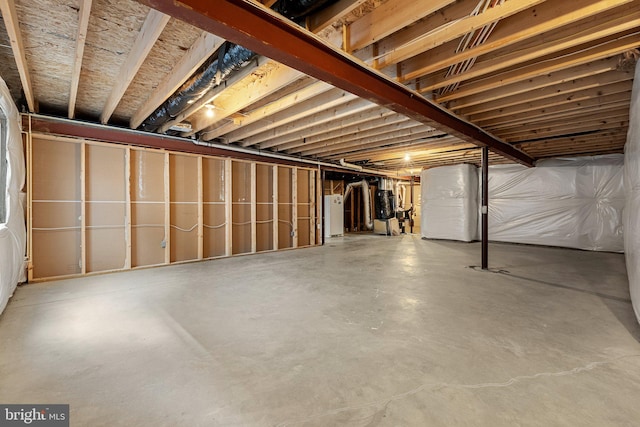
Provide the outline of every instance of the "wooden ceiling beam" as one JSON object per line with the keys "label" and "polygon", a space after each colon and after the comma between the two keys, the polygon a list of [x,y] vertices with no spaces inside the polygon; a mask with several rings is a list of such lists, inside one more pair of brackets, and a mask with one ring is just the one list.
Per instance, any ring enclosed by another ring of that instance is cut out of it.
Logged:
{"label": "wooden ceiling beam", "polygon": [[265,117],[263,121],[257,122],[244,126],[237,130],[225,135],[225,140],[229,142],[235,142],[242,141],[248,144],[254,144],[260,142],[260,136],[278,127],[303,119],[308,116],[324,110],[342,105],[357,98],[353,95],[345,91],[329,86],[329,89],[294,105],[291,105],[269,116]]}
{"label": "wooden ceiling beam", "polygon": [[[603,0],[575,0],[571,2],[547,2],[512,16],[500,22],[486,42],[472,48],[457,52],[458,43],[454,42],[445,44],[435,49],[429,50],[401,64],[401,80],[406,81],[416,77],[425,75],[472,58],[478,57],[515,44],[522,44],[523,40],[531,39],[545,33],[546,44],[541,41],[535,43],[548,45],[547,49],[557,51],[562,49],[560,43],[562,38],[574,45],[582,43],[578,37],[573,40],[572,35],[584,32],[583,40],[588,41],[634,27],[624,17],[637,11],[637,5],[627,4],[632,0],[619,0],[615,1]],[[382,60],[381,65],[390,65]],[[562,29],[551,34],[550,31]],[[596,30],[600,26],[600,35]],[[513,46],[518,51],[523,50]],[[625,7],[613,8],[621,5]],[[622,27],[618,26],[622,21]]]}
{"label": "wooden ceiling beam", "polygon": [[14,0],[0,0],[0,8],[7,33],[20,78],[23,90],[27,103],[30,112],[37,112],[38,106],[34,95],[33,88],[25,54],[25,49],[21,33]]}
{"label": "wooden ceiling beam", "polygon": [[493,129],[498,129],[502,127],[517,125],[539,121],[545,121],[549,118],[555,118],[569,116],[578,113],[583,113],[612,108],[624,105],[628,106],[630,103],[631,92],[623,92],[605,96],[598,96],[587,100],[552,106],[536,110],[513,114],[498,118],[479,122],[475,122],[484,128]]}
{"label": "wooden ceiling beam", "polygon": [[382,58],[390,54],[400,47],[409,44],[421,38],[425,37],[425,34],[430,34],[440,27],[443,27],[466,17],[470,15],[477,6],[478,0],[459,0],[446,7],[441,9],[436,13],[417,21],[413,24],[398,31],[376,42],[379,57]]}
{"label": "wooden ceiling beam", "polygon": [[419,124],[414,127],[382,134],[327,148],[322,148],[304,151],[299,155],[306,156],[316,155],[321,158],[333,154],[341,154],[350,152],[359,149],[377,147],[424,138],[443,133],[422,124]]}
{"label": "wooden ceiling beam", "polygon": [[509,17],[539,4],[545,0],[511,0],[487,9],[483,12],[477,15],[469,15],[438,29],[432,33],[421,37],[413,42],[398,47],[382,57],[378,60],[379,68],[383,68],[409,58],[436,48],[446,43],[456,39],[466,34],[475,29],[481,28],[492,23]]}
{"label": "wooden ceiling beam", "polygon": [[[540,76],[494,88],[489,91],[481,92],[447,102],[447,107],[451,110],[458,111],[462,114],[466,114],[470,110],[476,112],[487,111],[494,108],[492,103],[512,105],[511,102],[521,103],[524,98],[532,100],[553,96],[562,91],[558,86],[562,85],[564,90],[579,89],[591,87],[609,79],[611,73],[615,71],[620,63],[617,57],[610,58],[576,66]],[[624,75],[618,78],[627,78],[626,72]],[[598,75],[606,76],[598,79]],[[547,89],[538,92],[539,89]]]}
{"label": "wooden ceiling beam", "polygon": [[345,90],[430,126],[436,126],[442,131],[481,146],[487,146],[504,156],[529,166],[533,166],[533,159],[511,146],[445,110],[398,83],[345,54],[302,28],[261,6],[246,0],[220,0],[213,4],[199,0],[178,0],[170,2],[159,0],[138,0],[141,2],[191,24],[294,68],[301,72]]}
{"label": "wooden ceiling beam", "polygon": [[100,115],[100,123],[106,124],[115,110],[130,84],[164,29],[170,18],[171,17],[151,8],[133,45],[120,69],[114,85]]}
{"label": "wooden ceiling beam", "polygon": [[341,119],[359,113],[380,108],[376,105],[366,100],[356,98],[351,100],[346,103],[327,109],[319,109],[319,112],[302,118],[279,127],[256,135],[251,137],[250,143],[255,144],[261,149],[276,147],[284,142],[282,137],[289,135],[293,138],[297,138],[301,139],[307,135],[305,131],[311,127]]}
{"label": "wooden ceiling beam", "polygon": [[134,129],[138,128],[147,117],[151,114],[181,86],[210,56],[214,54],[224,41],[224,39],[206,32],[202,32],[198,39],[194,42],[157,87],[153,91],[146,100],[137,110],[132,116],[130,120],[130,128]]}
{"label": "wooden ceiling beam", "polygon": [[323,136],[365,123],[378,121],[379,120],[386,121],[391,120],[398,114],[371,103],[370,107],[363,110],[359,109],[353,113],[349,113],[336,120],[322,118],[318,123],[314,122],[310,126],[306,125],[301,127],[296,131],[278,139],[269,141],[270,147],[275,147],[280,151],[304,145],[306,140],[317,142],[318,138],[323,138]]}
{"label": "wooden ceiling beam", "polygon": [[[640,32],[634,32],[620,36],[598,45],[576,51],[558,52],[553,57],[545,58],[540,58],[531,64],[462,85],[454,92],[437,98],[437,102],[445,102],[480,92],[489,90],[509,84],[522,81],[602,59],[623,53],[640,45]],[[448,78],[421,89],[422,93],[448,85],[465,79],[461,75]],[[500,69],[499,61],[491,61],[491,64],[484,68],[482,64],[477,64],[471,71],[475,74],[477,70],[482,70],[482,73],[496,71]],[[508,55],[515,58],[516,53]]]}
{"label": "wooden ceiling beam", "polygon": [[528,132],[508,135],[505,139],[510,143],[515,145],[520,143],[529,142],[534,139],[556,137],[577,132],[587,132],[611,129],[623,129],[628,127],[629,122],[627,117],[612,118],[605,120],[601,120],[597,122],[577,123],[564,126],[560,126],[552,128],[542,128],[536,129],[536,133]]}
{"label": "wooden ceiling beam", "polygon": [[[294,148],[288,149],[284,152],[288,154],[299,154],[311,152],[317,150],[313,154],[319,154],[318,150],[324,150],[350,143],[371,137],[378,137],[393,132],[414,128],[419,126],[423,127],[424,125],[410,120],[405,117],[396,115],[393,117],[396,121],[382,123],[378,126],[374,126],[368,129],[320,141],[310,144],[304,144]],[[280,152],[285,149],[279,148]]]}
{"label": "wooden ceiling beam", "polygon": [[68,107],[68,118],[74,119],[75,113],[75,108],[77,97],[78,88],[84,53],[85,46],[91,8],[92,4],[92,0],[80,0],[80,4],[78,14],[78,29],[76,39],[76,46],[74,58],[74,63],[72,71],[70,91]]}
{"label": "wooden ceiling beam", "polygon": [[442,138],[433,138],[431,142],[427,139],[418,143],[400,144],[394,146],[375,149],[370,149],[365,152],[355,152],[344,156],[345,160],[352,162],[364,161],[367,160],[371,162],[382,162],[396,158],[403,160],[405,154],[409,154],[413,160],[413,158],[425,157],[436,152],[442,152],[466,148],[476,148],[473,144],[462,142],[453,137],[446,137]]}
{"label": "wooden ceiling beam", "polygon": [[333,122],[329,122],[323,125],[315,126],[305,130],[307,135],[301,139],[297,138],[292,141],[278,145],[278,151],[284,151],[291,152],[300,147],[300,149],[315,146],[315,144],[334,139],[351,137],[362,132],[367,132],[382,128],[386,126],[409,120],[405,117],[397,114],[388,110],[372,110],[367,112],[347,117],[341,120],[340,124]]}
{"label": "wooden ceiling beam", "polygon": [[[349,50],[356,50],[372,44],[377,41],[405,27],[419,19],[437,11],[454,2],[456,0],[413,0],[409,2],[402,0],[389,0],[369,13],[352,23],[349,27]],[[510,0],[520,2],[525,0]]]}
{"label": "wooden ceiling beam", "polygon": [[588,101],[599,99],[605,100],[613,96],[628,96],[631,85],[629,80],[621,83],[606,84],[585,89],[579,87],[574,91],[563,91],[554,96],[544,97],[529,101],[523,98],[522,102],[506,107],[499,107],[495,109],[480,113],[467,116],[469,120],[480,125],[487,120],[500,119],[510,116],[542,109],[565,105],[574,105]]}
{"label": "wooden ceiling beam", "polygon": [[207,141],[229,133],[240,128],[246,128],[250,125],[259,121],[268,123],[272,121],[268,117],[287,109],[296,104],[301,103],[316,96],[331,90],[332,86],[322,82],[315,82],[300,90],[283,97],[278,100],[256,109],[253,109],[247,112],[239,114],[239,117],[233,120],[215,128],[206,128],[201,136],[203,140]]}
{"label": "wooden ceiling beam", "polygon": [[588,114],[575,113],[571,116],[550,120],[543,121],[542,124],[538,122],[518,124],[502,129],[496,129],[495,132],[506,138],[512,135],[517,134],[535,133],[538,129],[565,129],[570,130],[574,129],[580,133],[579,125],[587,123],[591,123],[604,122],[611,119],[616,120],[620,118],[629,118],[629,108],[626,106],[616,108],[611,110],[607,109]]}

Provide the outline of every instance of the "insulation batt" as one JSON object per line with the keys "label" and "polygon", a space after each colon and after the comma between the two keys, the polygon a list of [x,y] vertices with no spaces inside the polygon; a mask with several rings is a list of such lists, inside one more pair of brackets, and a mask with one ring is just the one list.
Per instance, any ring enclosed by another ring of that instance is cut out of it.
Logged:
{"label": "insulation batt", "polygon": [[0,225],[0,314],[4,309],[9,299],[19,282],[25,281],[24,261],[26,244],[26,231],[24,218],[24,208],[21,195],[21,190],[24,186],[25,178],[25,164],[21,134],[19,113],[12,99],[9,91],[4,81],[0,77],[0,108],[6,118],[8,140],[7,145],[7,161],[8,165],[7,184],[5,195],[7,202],[7,222]]}
{"label": "insulation batt", "polygon": [[635,313],[640,323],[640,61],[636,66],[635,77],[632,92],[629,128],[625,150],[624,178],[626,201],[624,213],[624,244],[627,270],[629,279],[630,293]]}

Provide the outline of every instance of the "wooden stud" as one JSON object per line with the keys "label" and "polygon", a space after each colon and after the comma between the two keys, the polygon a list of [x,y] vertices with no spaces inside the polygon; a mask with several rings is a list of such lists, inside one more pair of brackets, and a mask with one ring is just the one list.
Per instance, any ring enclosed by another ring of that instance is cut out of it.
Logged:
{"label": "wooden stud", "polygon": [[200,261],[204,258],[204,200],[203,163],[203,156],[197,156],[197,184],[198,188],[197,201],[198,206],[197,217],[197,235],[198,245],[197,256]]}
{"label": "wooden stud", "polygon": [[293,232],[292,247],[297,249],[298,245],[298,204],[297,206],[298,200],[297,193],[298,179],[297,175],[298,171],[298,167],[294,167],[291,169],[292,177],[292,185],[291,189],[292,193],[292,220],[291,218],[292,226],[292,234]]}
{"label": "wooden stud", "polygon": [[33,142],[31,128],[31,116],[28,116],[27,143],[27,231],[28,235],[27,242],[27,256],[28,260],[27,269],[27,278],[28,282],[33,281],[33,202]]}
{"label": "wooden stud", "polygon": [[164,216],[165,236],[165,264],[169,264],[171,261],[171,232],[170,223],[171,219],[170,210],[170,153],[165,151],[164,158],[164,202],[165,212]]}
{"label": "wooden stud", "polygon": [[324,194],[324,190],[322,186],[322,173],[319,165],[316,175],[316,202],[314,211],[315,221],[316,235],[315,244],[321,244],[322,216],[322,207]]}
{"label": "wooden stud", "polygon": [[251,201],[250,210],[251,232],[251,253],[255,253],[257,250],[257,189],[256,176],[257,166],[255,162],[250,162],[250,193]]}
{"label": "wooden stud", "polygon": [[278,189],[278,165],[274,165],[272,168],[273,182],[273,250],[278,250],[279,242],[279,209],[278,202],[279,204]]}
{"label": "wooden stud", "polygon": [[225,186],[224,190],[225,212],[225,241],[226,255],[231,257],[232,253],[232,181],[231,183],[232,175],[232,162],[229,158],[225,160],[225,180],[224,184]]}
{"label": "wooden stud", "polygon": [[314,246],[316,236],[315,211],[316,202],[315,204],[316,193],[315,195],[316,187],[316,173],[312,169],[309,173],[309,209],[308,207],[309,215],[309,244]]}
{"label": "wooden stud", "polygon": [[132,233],[132,208],[131,187],[132,183],[131,176],[131,147],[125,147],[125,184],[126,188],[125,195],[125,232],[126,246],[125,269],[132,269],[132,242],[133,238]]}
{"label": "wooden stud", "polygon": [[80,209],[81,223],[81,261],[80,259],[81,267],[81,274],[87,274],[86,265],[87,253],[86,238],[86,144],[83,140],[81,144],[80,175],[80,189],[81,205]]}

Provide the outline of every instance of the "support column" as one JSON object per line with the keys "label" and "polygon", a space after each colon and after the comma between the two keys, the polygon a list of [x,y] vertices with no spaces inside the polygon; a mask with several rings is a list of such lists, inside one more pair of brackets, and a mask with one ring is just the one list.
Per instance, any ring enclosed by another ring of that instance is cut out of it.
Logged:
{"label": "support column", "polygon": [[488,191],[488,174],[489,150],[487,146],[482,148],[482,203],[481,207],[482,223],[482,255],[481,268],[484,270],[488,270],[488,204],[489,200]]}

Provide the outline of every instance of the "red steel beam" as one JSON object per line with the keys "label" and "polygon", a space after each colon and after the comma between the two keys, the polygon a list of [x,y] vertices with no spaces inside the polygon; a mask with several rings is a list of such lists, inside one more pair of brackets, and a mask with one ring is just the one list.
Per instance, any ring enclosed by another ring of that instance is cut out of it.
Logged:
{"label": "red steel beam", "polygon": [[[279,158],[274,158],[257,154],[238,152],[222,148],[197,145],[184,138],[178,138],[127,129],[63,119],[50,118],[42,116],[31,116],[29,121],[29,116],[24,115],[23,120],[23,128],[36,132],[48,134],[93,140],[97,141],[160,149],[179,152],[256,161],[260,162],[309,168],[316,167],[312,164]],[[345,173],[345,168],[340,170]]]}
{"label": "red steel beam", "polygon": [[444,109],[413,91],[331,46],[313,34],[261,5],[247,0],[136,0],[141,3],[277,61],[356,95],[478,146],[487,146],[493,151],[524,165],[533,166],[534,159],[525,153]]}

